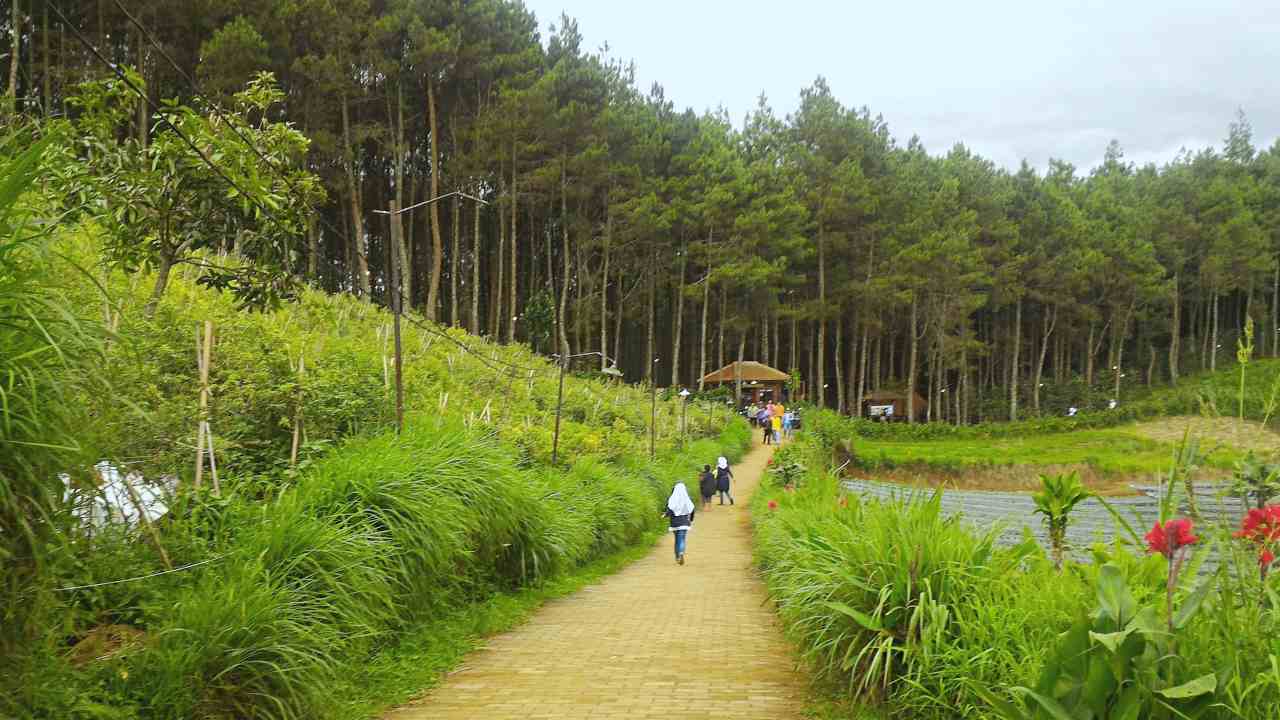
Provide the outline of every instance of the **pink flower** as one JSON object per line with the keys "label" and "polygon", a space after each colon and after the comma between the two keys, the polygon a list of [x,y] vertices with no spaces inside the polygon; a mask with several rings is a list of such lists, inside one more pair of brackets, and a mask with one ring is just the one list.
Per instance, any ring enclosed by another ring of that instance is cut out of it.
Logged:
{"label": "pink flower", "polygon": [[1167,521],[1163,526],[1157,521],[1150,532],[1145,536],[1148,546],[1148,553],[1159,553],[1170,559],[1178,549],[1198,542],[1198,537],[1192,534],[1192,521],[1186,517],[1173,520]]}
{"label": "pink flower", "polygon": [[1260,553],[1259,560],[1260,567],[1265,571],[1275,560],[1275,555],[1268,549],[1264,548]]}
{"label": "pink flower", "polygon": [[768,509],[771,511],[776,511],[778,507],[778,504],[776,500],[770,500],[768,503]]}

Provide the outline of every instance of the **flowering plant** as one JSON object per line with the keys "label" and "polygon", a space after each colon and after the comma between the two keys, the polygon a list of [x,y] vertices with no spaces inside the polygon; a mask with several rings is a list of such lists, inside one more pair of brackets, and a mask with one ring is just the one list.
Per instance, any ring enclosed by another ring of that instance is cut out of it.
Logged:
{"label": "flowering plant", "polygon": [[1192,533],[1193,525],[1190,518],[1180,518],[1161,523],[1157,521],[1150,532],[1145,536],[1150,554],[1158,553],[1164,555],[1168,564],[1168,574],[1166,586],[1166,619],[1168,628],[1171,634],[1174,628],[1173,611],[1173,595],[1178,583],[1178,579],[1186,554],[1186,548],[1198,542],[1199,538]]}
{"label": "flowering plant", "polygon": [[776,500],[769,500],[768,505],[768,509],[771,511],[776,511],[778,507],[778,504]]}
{"label": "flowering plant", "polygon": [[1257,509],[1251,509],[1242,521],[1241,529],[1235,533],[1235,537],[1248,540],[1258,546],[1260,567],[1264,580],[1270,567],[1275,561],[1274,548],[1280,546],[1280,503]]}

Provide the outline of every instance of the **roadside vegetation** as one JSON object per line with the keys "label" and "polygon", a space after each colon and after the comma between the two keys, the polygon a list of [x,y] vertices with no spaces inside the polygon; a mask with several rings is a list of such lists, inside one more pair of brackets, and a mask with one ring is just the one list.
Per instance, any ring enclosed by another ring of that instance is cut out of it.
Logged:
{"label": "roadside vegetation", "polygon": [[[1093,546],[1089,564],[1063,560],[1060,548],[1050,555],[1030,538],[1014,547],[997,546],[998,528],[975,528],[942,511],[937,495],[927,490],[896,501],[865,500],[845,493],[831,461],[836,449],[812,432],[774,456],[774,482],[753,499],[757,560],[789,634],[833,695],[830,717],[994,718],[1129,717],[1269,718],[1280,701],[1280,590],[1273,565],[1280,534],[1269,522],[1280,506],[1228,526],[1178,516],[1178,481],[1164,509],[1166,526],[1138,528],[1113,546]],[[1049,523],[1051,533],[1065,525],[1081,489],[1067,478],[1046,478],[1040,498],[1044,516],[1027,516],[1026,524]],[[1228,561],[1200,578],[1196,571],[1209,545],[1217,545]],[[1188,463],[1165,477],[1180,480],[1194,468]]]}
{"label": "roadside vegetation", "polygon": [[[558,462],[551,462],[558,367],[523,346],[496,344],[407,315],[404,330],[405,432],[396,435],[388,313],[354,298],[305,290],[276,310],[248,311],[243,296],[203,286],[208,276],[191,264],[175,268],[152,309],[152,276],[101,264],[100,226],[91,220],[52,222],[52,202],[32,180],[49,161],[49,146],[6,138],[0,202],[0,358],[5,376],[0,433],[0,552],[4,632],[0,636],[0,716],[54,718],[313,718],[366,716],[428,684],[487,632],[511,625],[538,603],[617,566],[662,530],[657,511],[675,478],[693,478],[700,465],[721,454],[737,458],[748,443],[747,426],[695,403],[682,433],[680,398],[618,383],[583,364],[566,377]],[[104,507],[106,483],[94,466],[103,460],[131,475],[130,493],[153,490],[165,497],[166,509],[139,523],[136,498],[119,499],[94,521],[92,507]],[[206,321],[213,326],[207,409],[202,410],[195,337]],[[195,446],[200,419],[207,418],[219,484],[206,457],[201,486],[194,483]],[[656,458],[649,460],[650,412],[657,416]]]}

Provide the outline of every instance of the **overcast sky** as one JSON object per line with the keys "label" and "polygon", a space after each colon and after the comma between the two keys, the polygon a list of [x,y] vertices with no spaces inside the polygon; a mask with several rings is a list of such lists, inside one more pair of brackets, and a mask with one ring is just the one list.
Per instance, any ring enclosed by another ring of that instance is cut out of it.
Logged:
{"label": "overcast sky", "polygon": [[1007,168],[1015,168],[1023,157],[1042,169],[1050,157],[1063,158],[1086,170],[1099,162],[1109,139],[1118,139],[1128,159],[1139,163],[1169,160],[1181,148],[1220,147],[1237,108],[1245,109],[1258,147],[1270,146],[1280,132],[1280,0],[880,0],[876,2],[821,0],[652,0],[625,3],[612,0],[524,0],[536,14],[545,38],[562,11],[577,19],[588,50],[608,44],[612,56],[635,61],[642,89],[657,80],[677,107],[701,111],[723,105],[739,125],[762,91],[780,117],[795,110],[800,90],[822,74],[842,103],[882,114],[900,143],[917,133],[932,152],[943,153],[958,141]]}

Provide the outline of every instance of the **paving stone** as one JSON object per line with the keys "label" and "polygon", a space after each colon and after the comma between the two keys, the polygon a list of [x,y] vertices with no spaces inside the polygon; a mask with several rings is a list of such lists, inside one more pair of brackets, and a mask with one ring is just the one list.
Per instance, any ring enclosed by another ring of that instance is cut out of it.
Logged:
{"label": "paving stone", "polygon": [[744,720],[800,719],[805,685],[762,584],[753,571],[748,502],[772,450],[758,446],[735,468],[737,504],[698,513],[688,539],[686,566],[674,563],[671,537],[665,538],[651,554],[593,586],[543,606],[525,625],[493,638],[428,695],[389,714],[393,720],[532,720],[536,718],[667,719],[672,717]]}

